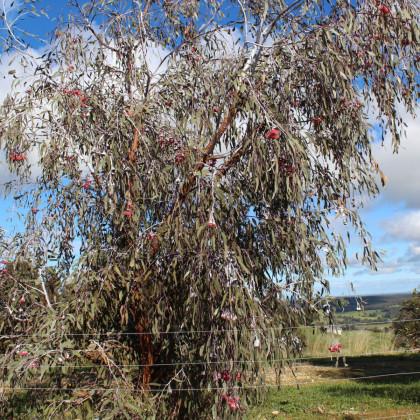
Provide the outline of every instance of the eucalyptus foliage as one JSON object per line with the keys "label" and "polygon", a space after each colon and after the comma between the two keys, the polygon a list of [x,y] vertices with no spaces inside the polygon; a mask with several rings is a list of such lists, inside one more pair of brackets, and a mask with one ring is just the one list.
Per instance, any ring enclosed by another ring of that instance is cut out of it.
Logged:
{"label": "eucalyptus foliage", "polygon": [[14,88],[0,109],[1,147],[14,180],[4,186],[5,194],[14,196],[25,218],[25,232],[16,236],[4,235],[1,257],[5,259],[1,276],[1,371],[4,413],[13,414],[15,400],[23,388],[46,388],[26,391],[36,409],[53,418],[66,414],[74,418],[196,418],[207,413],[215,418],[244,417],[249,402],[265,393],[265,370],[273,367],[278,373],[283,359],[291,357],[301,347],[294,327],[311,322],[322,310],[329,289],[327,277],[342,275],[347,265],[346,238],[333,230],[330,222],[360,235],[360,260],[374,268],[379,255],[373,250],[358,211],[365,199],[378,194],[377,180],[386,181],[371,153],[374,132],[367,116],[377,113],[380,136],[391,135],[396,151],[403,131],[402,110],[413,113],[418,100],[419,39],[418,6],[410,1],[380,2],[247,0],[237,1],[127,1],[93,0],[84,4],[69,4],[69,10],[42,51],[23,50]]}
{"label": "eucalyptus foliage", "polygon": [[395,334],[395,341],[397,346],[415,349],[420,347],[420,293],[416,288],[412,293],[412,298],[404,301],[400,309],[397,317],[393,325],[393,327]]}

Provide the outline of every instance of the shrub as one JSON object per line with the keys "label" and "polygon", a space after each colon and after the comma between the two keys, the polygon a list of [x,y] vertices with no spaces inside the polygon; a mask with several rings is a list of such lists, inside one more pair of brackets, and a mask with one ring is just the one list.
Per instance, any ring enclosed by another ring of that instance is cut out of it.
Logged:
{"label": "shrub", "polygon": [[420,348],[420,291],[415,289],[413,292],[413,296],[410,300],[405,300],[399,312],[397,319],[393,324],[396,337],[395,342],[396,346],[411,348]]}

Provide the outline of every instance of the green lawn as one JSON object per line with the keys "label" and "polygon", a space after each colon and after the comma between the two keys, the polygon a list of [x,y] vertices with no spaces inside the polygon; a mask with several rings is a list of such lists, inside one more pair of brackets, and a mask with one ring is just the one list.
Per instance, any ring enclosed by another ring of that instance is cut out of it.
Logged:
{"label": "green lawn", "polygon": [[366,380],[365,382],[340,382],[302,386],[299,391],[295,386],[285,386],[280,390],[271,390],[268,395],[267,400],[260,405],[256,405],[249,413],[249,418],[256,419],[267,419],[275,417],[272,412],[279,411],[278,416],[297,419],[328,418],[328,417],[352,419],[367,418],[373,415],[392,415],[396,413],[411,413],[420,412],[420,378],[414,377],[383,380],[379,383]]}
{"label": "green lawn", "polygon": [[[276,388],[270,389],[266,400],[253,406],[249,414],[250,419],[270,419],[275,417],[295,419],[331,418],[338,419],[356,419],[414,413],[420,413],[420,374],[389,376],[359,380],[351,380],[350,378],[406,372],[413,372],[420,371],[420,353],[408,355],[379,356],[348,358],[349,368],[331,368],[328,372],[324,372],[322,378],[316,376],[314,384],[301,385],[299,390],[295,385],[282,386],[280,390]],[[311,364],[321,366],[332,365],[329,360],[314,360]],[[323,383],[315,383],[320,380],[330,381]],[[279,412],[275,416],[272,412]]]}

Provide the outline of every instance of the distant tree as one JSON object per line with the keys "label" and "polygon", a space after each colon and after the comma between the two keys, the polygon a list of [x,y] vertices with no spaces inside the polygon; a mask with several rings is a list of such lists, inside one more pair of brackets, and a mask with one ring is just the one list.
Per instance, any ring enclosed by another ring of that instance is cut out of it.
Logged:
{"label": "distant tree", "polygon": [[[390,134],[396,151],[403,131],[402,111],[413,112],[418,100],[419,42],[418,7],[407,0],[369,1],[191,0],[70,1],[69,12],[39,56],[25,46],[25,32],[13,32],[13,19],[3,16],[6,49],[22,50],[14,88],[2,106],[0,116],[0,143],[14,180],[4,188],[26,212],[24,235],[11,238],[2,255],[12,262],[22,258],[38,270],[26,285],[6,272],[3,279],[15,286],[3,289],[5,306],[25,292],[27,317],[23,323],[11,321],[16,312],[6,310],[1,326],[11,325],[3,335],[5,350],[0,356],[2,387],[31,387],[35,382],[46,388],[32,400],[41,406],[45,417],[65,415],[81,418],[196,418],[211,411],[214,418],[234,416],[242,418],[248,402],[265,391],[267,365],[277,369],[302,344],[294,335],[295,327],[312,320],[314,312],[321,311],[329,290],[328,275],[341,275],[347,266],[346,239],[331,229],[332,217],[361,236],[361,261],[375,268],[377,257],[359,214],[362,198],[378,194],[377,175],[386,181],[371,153],[373,137],[368,114],[377,106],[380,135]],[[53,296],[47,286],[46,269],[53,264],[58,274],[59,293]]]}
{"label": "distant tree", "polygon": [[[393,324],[395,335],[395,343],[397,347],[420,348],[420,290],[415,289],[413,292],[413,297],[407,300],[403,303],[396,320]],[[409,322],[398,322],[403,320],[408,321]]]}

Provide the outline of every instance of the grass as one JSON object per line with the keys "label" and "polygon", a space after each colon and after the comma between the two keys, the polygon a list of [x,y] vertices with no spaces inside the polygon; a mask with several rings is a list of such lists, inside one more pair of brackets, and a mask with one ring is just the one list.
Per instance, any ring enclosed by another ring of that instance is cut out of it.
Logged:
{"label": "grass", "polygon": [[249,418],[256,419],[273,419],[272,411],[278,411],[280,416],[295,419],[327,418],[332,415],[336,418],[357,419],[379,414],[391,415],[420,412],[420,380],[404,378],[404,382],[391,380],[387,383],[350,382],[315,385],[306,385],[299,390],[292,386],[286,386],[279,390],[271,390],[266,401],[252,409],[249,414]]}
{"label": "grass", "polygon": [[351,311],[342,313],[337,311],[336,315],[336,322],[339,323],[349,318],[353,318],[353,322],[372,322],[376,321],[381,320],[381,321],[387,318],[387,312],[380,310],[365,310],[363,311]]}
{"label": "grass", "polygon": [[351,331],[343,331],[341,335],[334,335],[330,333],[322,333],[318,330],[312,331],[306,329],[303,331],[304,341],[307,346],[304,351],[304,356],[322,356],[331,354],[328,349],[329,346],[337,342],[343,344],[341,354],[346,355],[370,353],[385,353],[394,350],[394,333],[386,331],[357,330]]}
{"label": "grass", "polygon": [[[357,419],[382,416],[401,415],[420,412],[420,375],[392,376],[359,380],[345,380],[356,377],[387,374],[388,373],[413,372],[420,369],[420,353],[409,355],[348,358],[349,368],[336,368],[332,367],[328,370],[314,371],[313,375],[317,380],[312,384],[302,385],[299,390],[296,386],[290,385],[282,386],[280,390],[276,389],[270,389],[266,400],[253,406],[247,418],[264,420],[279,417],[290,419]],[[313,364],[325,365],[330,362],[323,360],[313,360]],[[344,380],[321,383],[315,383],[322,380],[333,380],[339,378]]]}

